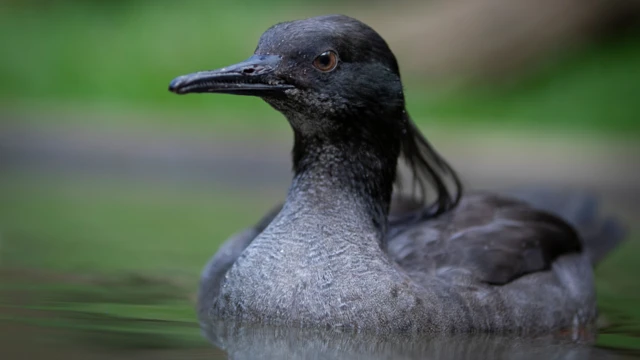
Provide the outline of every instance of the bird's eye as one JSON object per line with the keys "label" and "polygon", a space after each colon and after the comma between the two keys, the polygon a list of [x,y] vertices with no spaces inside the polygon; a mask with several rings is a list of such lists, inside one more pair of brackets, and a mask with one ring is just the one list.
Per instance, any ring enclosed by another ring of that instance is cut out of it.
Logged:
{"label": "bird's eye", "polygon": [[333,51],[326,51],[316,57],[313,62],[314,67],[323,72],[328,72],[333,70],[336,68],[338,61],[337,54]]}

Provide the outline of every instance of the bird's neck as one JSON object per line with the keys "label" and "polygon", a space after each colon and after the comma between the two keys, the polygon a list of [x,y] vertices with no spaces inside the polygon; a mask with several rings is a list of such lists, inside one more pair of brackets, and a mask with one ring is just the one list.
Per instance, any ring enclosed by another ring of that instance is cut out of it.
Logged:
{"label": "bird's neck", "polygon": [[357,232],[367,237],[375,237],[380,243],[386,230],[388,212],[396,171],[396,167],[399,150],[392,144],[364,139],[358,134],[343,134],[342,139],[306,136],[296,132],[293,154],[293,164],[295,175],[287,199],[284,211],[294,212],[291,217],[325,226],[324,232],[340,234]]}

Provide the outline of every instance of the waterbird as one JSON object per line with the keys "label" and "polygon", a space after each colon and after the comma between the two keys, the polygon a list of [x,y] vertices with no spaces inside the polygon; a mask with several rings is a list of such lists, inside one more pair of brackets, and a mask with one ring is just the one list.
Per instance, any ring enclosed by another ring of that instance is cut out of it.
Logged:
{"label": "waterbird", "polygon": [[[329,15],[275,24],[263,33],[253,55],[243,62],[215,70],[180,76],[170,82],[169,90],[175,94],[212,93],[258,96],[285,116],[293,131],[293,178],[284,202],[257,223],[226,240],[202,271],[197,310],[202,321],[237,321],[245,323],[396,333],[512,333],[527,335],[593,329],[597,315],[593,266],[624,238],[623,227],[614,218],[601,216],[591,195],[533,192],[518,196],[480,192],[465,193],[455,171],[424,137],[407,113],[398,62],[384,39],[368,25],[344,15]],[[399,164],[407,164],[414,186],[408,195],[393,190],[399,179]]]}

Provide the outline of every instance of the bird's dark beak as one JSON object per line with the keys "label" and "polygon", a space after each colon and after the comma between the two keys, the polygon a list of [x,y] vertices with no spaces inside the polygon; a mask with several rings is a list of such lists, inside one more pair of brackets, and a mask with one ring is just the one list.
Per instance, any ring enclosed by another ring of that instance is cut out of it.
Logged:
{"label": "bird's dark beak", "polygon": [[274,76],[274,72],[281,60],[280,56],[270,55],[255,55],[245,61],[223,68],[215,70],[198,72],[177,77],[169,84],[169,91],[179,94],[198,93],[219,93],[260,96],[282,94],[284,90],[294,88],[288,84]]}

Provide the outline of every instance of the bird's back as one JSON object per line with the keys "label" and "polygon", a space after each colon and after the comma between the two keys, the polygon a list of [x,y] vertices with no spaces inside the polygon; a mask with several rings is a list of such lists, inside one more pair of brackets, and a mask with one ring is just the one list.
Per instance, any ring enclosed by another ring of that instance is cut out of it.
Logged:
{"label": "bird's back", "polygon": [[464,197],[456,208],[443,215],[414,224],[396,224],[400,231],[388,240],[388,252],[392,259],[418,279],[452,271],[459,275],[463,272],[483,283],[504,285],[517,278],[532,273],[548,270],[559,257],[571,254],[587,253],[594,265],[623,240],[624,232],[621,225],[613,218],[599,216],[598,203],[594,197],[583,193],[562,194],[551,191],[527,191],[513,192],[511,196],[482,193],[470,194]]}

